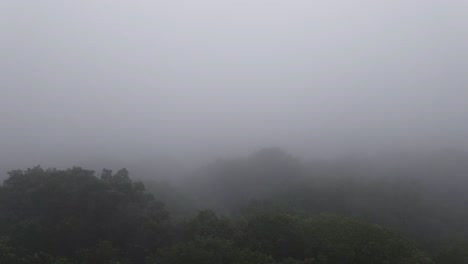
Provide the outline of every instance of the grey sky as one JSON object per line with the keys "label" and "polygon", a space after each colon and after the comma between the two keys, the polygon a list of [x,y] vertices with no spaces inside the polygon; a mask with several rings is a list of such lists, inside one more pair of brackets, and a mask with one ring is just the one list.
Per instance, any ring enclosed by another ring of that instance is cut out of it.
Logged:
{"label": "grey sky", "polygon": [[468,2],[463,0],[385,0],[341,0],[239,0],[233,1],[205,0],[127,1],[119,0],[41,1],[0,0],[1,59],[0,64],[0,158],[7,161],[48,162],[48,157],[68,156],[72,159],[101,155],[115,155],[123,158],[151,153],[179,157],[215,156],[224,153],[246,152],[264,146],[279,146],[296,153],[328,154],[389,150],[401,148],[467,148],[468,142]]}

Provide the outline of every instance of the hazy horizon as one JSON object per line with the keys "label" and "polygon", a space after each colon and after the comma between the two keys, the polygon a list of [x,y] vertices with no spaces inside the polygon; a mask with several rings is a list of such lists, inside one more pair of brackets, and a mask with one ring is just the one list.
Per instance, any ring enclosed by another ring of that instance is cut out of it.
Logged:
{"label": "hazy horizon", "polygon": [[0,0],[0,28],[2,32],[0,75],[2,85],[0,89],[0,159],[3,166],[27,166],[77,163],[96,158],[135,161],[155,158],[182,161],[206,161],[217,157],[243,155],[264,147],[277,146],[296,155],[307,157],[328,157],[404,151],[428,151],[442,149],[468,150],[468,48],[468,3],[463,1],[367,1],[269,1],[261,0],[219,1],[210,0],[190,1],[181,0],[161,1],[22,1]]}

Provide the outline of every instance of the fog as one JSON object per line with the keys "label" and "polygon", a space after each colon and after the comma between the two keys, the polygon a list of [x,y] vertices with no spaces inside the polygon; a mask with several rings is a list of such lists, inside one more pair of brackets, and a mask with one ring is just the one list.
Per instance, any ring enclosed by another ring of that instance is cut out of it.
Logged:
{"label": "fog", "polygon": [[468,0],[238,0],[234,1],[202,0],[0,0],[0,263],[33,264],[198,264],[456,264],[468,262]]}
{"label": "fog", "polygon": [[249,0],[227,1],[203,0],[103,1],[31,1],[1,0],[0,5],[1,58],[0,65],[0,163],[3,171],[20,166],[67,166],[94,159],[134,161],[171,160],[179,162],[197,162],[247,153],[266,146],[276,146],[306,157],[330,157],[340,155],[361,155],[397,151],[429,151],[437,149],[467,149],[468,145],[468,48],[468,3],[464,1],[406,0],[381,1],[367,0],[344,1],[330,0],[305,1]]}

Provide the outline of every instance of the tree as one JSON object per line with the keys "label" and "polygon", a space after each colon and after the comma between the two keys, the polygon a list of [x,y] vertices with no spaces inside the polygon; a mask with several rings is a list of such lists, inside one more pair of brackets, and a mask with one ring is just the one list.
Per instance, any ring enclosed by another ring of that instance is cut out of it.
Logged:
{"label": "tree", "polygon": [[166,249],[159,251],[158,254],[148,257],[147,264],[217,264],[221,263],[226,264],[270,264],[274,263],[273,259],[269,256],[264,254],[236,247],[233,242],[217,238],[205,238],[178,244]]}
{"label": "tree", "polygon": [[10,237],[12,246],[20,246],[29,252],[45,252],[53,255],[75,257],[78,249],[93,249],[102,241],[108,241],[118,250],[119,254],[128,255],[136,251],[155,250],[167,242],[167,225],[168,215],[162,204],[154,200],[153,196],[145,192],[143,183],[132,181],[128,176],[128,172],[124,168],[113,175],[110,170],[104,170],[100,178],[91,171],[76,167],[67,170],[43,169],[38,167],[24,171],[12,171],[0,191],[0,215],[3,235]]}
{"label": "tree", "polygon": [[435,262],[438,264],[443,264],[447,263],[454,264],[464,264],[468,263],[468,241],[460,241],[453,243],[440,251],[435,258]]}
{"label": "tree", "polygon": [[229,219],[224,217],[218,217],[214,212],[209,210],[200,211],[197,216],[190,220],[187,224],[187,234],[189,239],[193,239],[207,237],[219,238],[230,239],[234,236],[235,228]]}
{"label": "tree", "polygon": [[252,250],[261,252],[272,255],[275,259],[280,260],[290,257],[298,259],[304,258],[305,244],[305,239],[303,231],[303,226],[301,220],[297,217],[288,214],[278,213],[273,213],[271,214],[260,214],[249,217],[243,231],[243,235],[239,242],[242,245]]}
{"label": "tree", "polygon": [[331,215],[325,215],[317,218],[312,218],[307,220],[305,232],[307,239],[307,257],[318,259],[326,259],[326,263],[331,264],[340,264],[344,263],[357,264],[371,264],[378,263],[407,264],[411,263],[424,264],[432,263],[430,259],[417,249],[414,244],[394,233],[382,227],[362,222],[354,219]]}

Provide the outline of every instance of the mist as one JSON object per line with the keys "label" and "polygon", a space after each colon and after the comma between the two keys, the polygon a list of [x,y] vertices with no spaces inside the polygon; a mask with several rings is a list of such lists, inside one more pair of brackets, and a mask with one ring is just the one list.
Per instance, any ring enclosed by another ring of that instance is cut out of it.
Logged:
{"label": "mist", "polygon": [[35,264],[344,264],[463,264],[468,260],[468,79],[468,1],[457,0],[357,0],[349,1],[327,0],[239,0],[235,1],[191,0],[61,0],[0,0],[0,263]]}
{"label": "mist", "polygon": [[1,85],[0,90],[0,158],[6,166],[41,164],[56,166],[93,158],[135,160],[157,157],[187,162],[200,162],[224,156],[242,155],[263,147],[276,146],[301,155],[313,157],[333,157],[339,155],[371,155],[382,152],[403,151],[429,151],[439,149],[467,149],[468,53],[468,4],[463,1],[301,1],[216,1],[212,0],[190,1],[4,1],[0,5],[2,40],[0,70]]}

